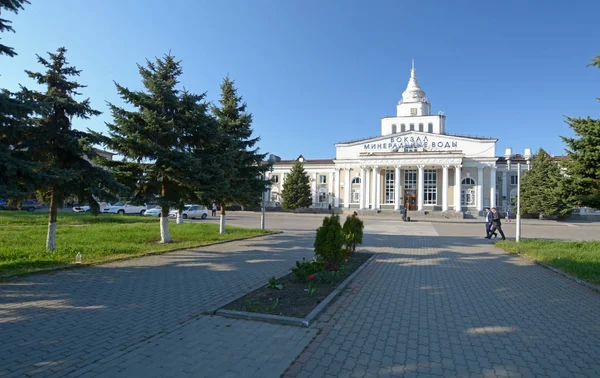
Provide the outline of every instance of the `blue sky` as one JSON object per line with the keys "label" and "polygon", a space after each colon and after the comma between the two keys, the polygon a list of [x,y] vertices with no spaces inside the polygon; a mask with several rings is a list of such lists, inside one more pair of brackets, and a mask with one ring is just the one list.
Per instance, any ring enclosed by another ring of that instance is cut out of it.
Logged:
{"label": "blue sky", "polygon": [[112,80],[131,88],[141,87],[136,64],[171,51],[183,64],[182,85],[196,93],[207,92],[207,100],[218,101],[220,81],[228,73],[234,80],[254,116],[254,132],[261,136],[260,149],[290,159],[302,154],[307,158],[333,158],[335,142],[380,135],[380,118],[395,115],[395,106],[408,81],[412,57],[416,61],[417,77],[431,101],[433,110],[446,112],[448,133],[498,137],[496,155],[502,155],[505,147],[512,147],[514,152],[543,147],[555,154],[563,154],[564,147],[558,135],[571,135],[563,115],[600,117],[600,70],[585,67],[600,51],[597,17],[600,12],[600,1],[510,0],[501,2],[454,0],[420,1],[224,0],[204,1],[113,0],[97,1],[67,0],[49,1],[33,0],[19,15],[8,14],[17,33],[2,33],[2,42],[17,49],[18,58],[0,57],[0,87],[15,89],[19,83],[32,86],[22,69],[39,70],[34,56],[65,45],[70,62],[83,70],[80,81],[89,86],[83,92],[104,115],[90,120],[75,122],[75,127],[106,131],[105,122],[110,120],[105,101],[121,104]]}

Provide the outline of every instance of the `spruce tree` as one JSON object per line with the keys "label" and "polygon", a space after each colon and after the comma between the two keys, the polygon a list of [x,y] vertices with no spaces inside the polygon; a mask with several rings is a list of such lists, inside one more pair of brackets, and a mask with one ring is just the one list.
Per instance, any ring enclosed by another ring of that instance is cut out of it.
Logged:
{"label": "spruce tree", "polygon": [[564,175],[561,173],[560,166],[541,148],[531,161],[531,170],[522,176],[521,189],[521,211],[524,213],[539,213],[544,216],[555,216],[563,218],[569,215],[573,208],[569,194],[567,182]]}
{"label": "spruce tree", "polygon": [[24,142],[19,146],[23,157],[37,164],[38,180],[38,197],[50,202],[49,222],[46,246],[48,251],[54,251],[56,246],[57,207],[67,197],[74,195],[80,198],[84,198],[91,202],[92,206],[97,205],[95,198],[110,198],[111,193],[120,188],[107,171],[91,163],[98,158],[92,146],[97,140],[89,133],[73,129],[71,121],[74,117],[85,119],[101,113],[91,107],[89,99],[78,102],[74,97],[81,94],[77,91],[85,86],[69,78],[79,75],[81,71],[68,64],[65,55],[67,50],[62,46],[54,53],[49,53],[49,61],[37,55],[39,63],[47,70],[43,73],[26,71],[29,77],[35,80],[36,84],[47,87],[45,92],[29,90],[23,86],[20,96],[27,100],[43,105],[31,120],[31,126],[22,138]]}
{"label": "spruce tree", "polygon": [[[26,101],[16,94],[4,89],[0,89],[0,198],[15,199],[22,199],[32,194],[35,190],[35,184],[37,176],[34,170],[35,165],[24,159],[23,136],[27,134],[28,120],[30,115],[36,108],[35,104]],[[23,4],[30,2],[23,0],[0,0],[0,14],[5,10],[16,13],[23,8]],[[0,59],[4,55],[11,57],[17,55],[13,48],[0,44]],[[0,32],[10,31],[14,32],[9,20],[0,18]]]}
{"label": "spruce tree", "polygon": [[312,204],[311,190],[309,182],[309,178],[305,171],[302,162],[296,161],[292,167],[283,184],[283,189],[281,194],[282,198],[282,207],[287,210],[294,210],[298,208],[309,208]]}
{"label": "spruce tree", "polygon": [[216,193],[214,199],[219,203],[221,211],[220,218],[220,233],[225,233],[225,226],[226,206],[236,202],[242,205],[257,205],[260,201],[268,183],[261,178],[270,168],[271,164],[265,164],[264,160],[267,154],[259,153],[259,149],[254,147],[260,138],[252,138],[252,114],[247,112],[247,105],[237,93],[234,82],[227,76],[221,84],[221,92],[220,107],[213,106],[212,110],[216,118],[223,137],[218,143],[222,156],[220,166],[225,175],[226,183],[219,193]]}
{"label": "spruce tree", "polygon": [[219,180],[214,167],[218,158],[210,144],[219,137],[216,121],[207,114],[208,106],[204,101],[205,94],[197,95],[177,88],[182,71],[181,63],[171,55],[167,55],[163,58],[158,58],[153,62],[147,60],[145,66],[137,65],[145,90],[133,91],[116,83],[117,91],[123,100],[135,109],[128,110],[109,103],[114,122],[107,124],[110,136],[104,140],[107,145],[123,157],[123,161],[107,162],[119,180],[132,186],[134,190],[133,199],[139,201],[156,200],[161,207],[160,228],[161,242],[168,243],[172,241],[169,231],[168,220],[170,207],[181,208],[184,201],[201,199],[201,193],[211,192],[211,187],[218,185]]}
{"label": "spruce tree", "polygon": [[[563,141],[567,144],[567,152],[569,160],[562,162],[567,169],[570,180],[572,181],[574,190],[581,205],[590,207],[600,209],[600,147],[600,120],[589,117],[585,118],[575,118],[567,117],[567,123],[575,133],[576,137],[561,137]],[[588,65],[600,68],[600,56],[598,56]]]}
{"label": "spruce tree", "polygon": [[[0,16],[3,10],[6,10],[17,14],[19,10],[23,10],[23,4],[30,4],[28,0],[0,0]],[[7,55],[11,57],[17,55],[13,48],[0,43],[0,55]],[[0,33],[8,31],[14,32],[14,30],[11,25],[10,26],[11,21],[4,19],[0,18]]]}

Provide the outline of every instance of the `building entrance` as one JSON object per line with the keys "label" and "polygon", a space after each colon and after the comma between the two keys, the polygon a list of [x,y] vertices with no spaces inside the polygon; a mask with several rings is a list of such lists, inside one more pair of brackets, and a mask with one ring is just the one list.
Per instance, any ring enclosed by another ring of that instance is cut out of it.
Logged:
{"label": "building entrance", "polygon": [[406,190],[405,194],[405,198],[404,200],[408,210],[413,211],[417,210],[417,196],[415,192],[411,190]]}

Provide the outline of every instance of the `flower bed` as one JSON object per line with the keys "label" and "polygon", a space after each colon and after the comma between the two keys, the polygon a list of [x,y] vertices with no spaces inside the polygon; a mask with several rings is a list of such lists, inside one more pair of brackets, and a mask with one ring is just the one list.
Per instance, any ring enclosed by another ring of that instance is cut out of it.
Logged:
{"label": "flower bed", "polygon": [[304,261],[298,262],[293,272],[277,280],[271,279],[268,284],[225,306],[224,309],[228,310],[275,315],[297,318],[304,318],[312,311],[347,278],[368,260],[373,255],[366,253],[353,253],[345,258],[349,261],[343,263],[338,267],[325,266],[321,263]]}

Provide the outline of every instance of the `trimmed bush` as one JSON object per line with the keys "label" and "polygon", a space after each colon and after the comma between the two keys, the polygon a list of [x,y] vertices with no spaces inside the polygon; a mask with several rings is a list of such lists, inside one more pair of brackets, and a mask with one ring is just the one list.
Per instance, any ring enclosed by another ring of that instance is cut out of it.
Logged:
{"label": "trimmed bush", "polygon": [[358,244],[362,244],[364,224],[357,216],[353,215],[347,218],[343,226],[343,234],[347,252],[355,252],[356,246]]}
{"label": "trimmed bush", "polygon": [[317,229],[316,237],[314,245],[315,253],[318,261],[324,263],[333,268],[337,267],[344,260],[344,251],[343,247],[344,243],[344,238],[338,215],[332,215],[323,219],[322,226]]}

